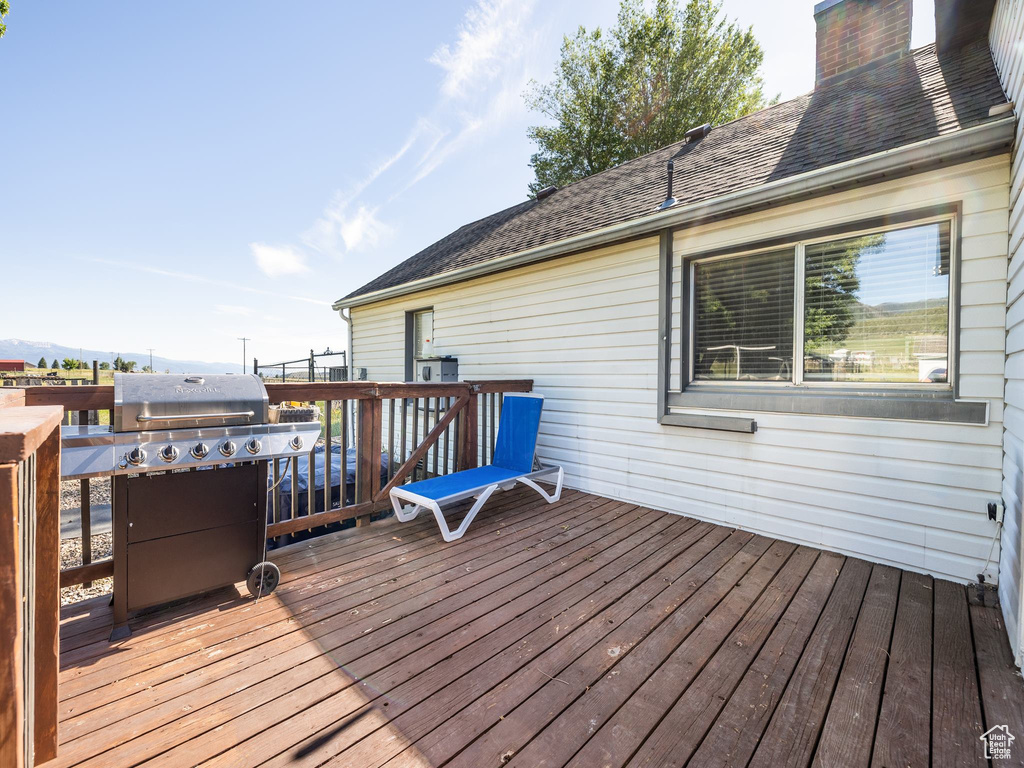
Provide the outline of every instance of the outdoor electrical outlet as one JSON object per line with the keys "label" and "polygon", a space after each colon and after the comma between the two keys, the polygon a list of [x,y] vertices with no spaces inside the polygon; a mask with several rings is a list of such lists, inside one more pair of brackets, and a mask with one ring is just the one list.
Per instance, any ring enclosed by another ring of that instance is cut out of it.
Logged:
{"label": "outdoor electrical outlet", "polygon": [[1002,524],[1004,512],[1004,504],[1000,501],[990,501],[987,505],[988,518],[993,521]]}

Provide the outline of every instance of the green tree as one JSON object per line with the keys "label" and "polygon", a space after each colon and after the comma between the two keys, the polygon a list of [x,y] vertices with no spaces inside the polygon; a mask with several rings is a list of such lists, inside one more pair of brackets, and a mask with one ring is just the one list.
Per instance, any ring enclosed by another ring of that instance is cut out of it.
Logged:
{"label": "green tree", "polygon": [[52,362],[51,368],[55,370],[59,368],[59,364],[57,359],[55,357]]}
{"label": "green tree", "polygon": [[650,13],[641,0],[622,0],[616,26],[608,32],[579,28],[574,37],[564,36],[554,81],[546,84],[531,83],[525,98],[529,107],[554,123],[530,127],[528,135],[539,146],[529,162],[536,175],[529,188],[532,194],[549,185],[562,186],[682,139],[686,130],[707,123],[717,125],[740,117],[767,105],[758,71],[764,55],[750,28],[743,29],[722,15],[720,0],[687,0],[681,9],[678,0],[658,0]]}
{"label": "green tree", "polygon": [[820,246],[808,246],[806,253],[805,280],[805,299],[806,307],[804,319],[805,353],[826,352],[843,344],[855,323],[860,283],[858,272],[861,256],[884,245],[884,235],[867,235],[846,241],[844,248],[836,249],[827,243]]}
{"label": "green tree", "polygon": [[104,361],[99,363],[99,369],[102,370],[109,370],[111,367],[110,363],[108,363]]}
{"label": "green tree", "polygon": [[48,367],[48,364],[45,357],[41,357],[37,363],[37,368],[44,369]]}
{"label": "green tree", "polygon": [[[3,37],[6,31],[6,26],[3,20],[9,12],[9,0],[0,0],[0,38]],[[39,366],[44,368],[45,366]]]}
{"label": "green tree", "polygon": [[81,367],[81,361],[77,359],[69,358],[65,357],[61,364],[62,368],[66,370],[73,370],[77,369]]}

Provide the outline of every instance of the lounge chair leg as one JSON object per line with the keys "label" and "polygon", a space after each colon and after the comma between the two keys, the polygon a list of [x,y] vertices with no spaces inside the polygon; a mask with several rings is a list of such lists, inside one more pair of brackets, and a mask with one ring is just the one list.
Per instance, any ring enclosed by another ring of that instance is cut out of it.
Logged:
{"label": "lounge chair leg", "polygon": [[418,504],[413,505],[409,507],[404,507],[396,497],[392,496],[391,501],[397,519],[402,522],[408,522],[416,518],[423,507]]}
{"label": "lounge chair leg", "polygon": [[562,467],[558,467],[556,487],[553,493],[549,494],[544,489],[531,479],[524,478],[519,481],[538,492],[548,503],[553,503],[559,500],[562,489],[564,475],[564,471]]}
{"label": "lounge chair leg", "polygon": [[477,514],[493,493],[498,489],[496,484],[487,487],[479,496],[470,510],[459,526],[454,532],[450,531],[446,521],[440,509],[436,502],[432,504],[432,510],[437,521],[443,537],[446,542],[450,542],[462,537]]}

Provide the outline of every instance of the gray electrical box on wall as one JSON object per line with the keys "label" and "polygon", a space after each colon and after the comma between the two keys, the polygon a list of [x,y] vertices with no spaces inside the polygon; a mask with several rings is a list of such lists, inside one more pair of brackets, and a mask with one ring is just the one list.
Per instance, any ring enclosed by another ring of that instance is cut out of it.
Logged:
{"label": "gray electrical box on wall", "polygon": [[419,358],[415,359],[415,381],[420,382],[458,382],[458,359],[448,356],[446,357]]}

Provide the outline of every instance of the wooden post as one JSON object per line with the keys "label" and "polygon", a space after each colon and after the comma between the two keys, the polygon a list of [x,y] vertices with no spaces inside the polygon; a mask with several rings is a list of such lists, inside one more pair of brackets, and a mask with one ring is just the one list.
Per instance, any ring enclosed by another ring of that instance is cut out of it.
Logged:
{"label": "wooden post", "polygon": [[475,390],[471,385],[468,404],[464,411],[464,417],[462,421],[463,434],[460,441],[460,448],[459,469],[463,470],[478,467],[478,397]]}
{"label": "wooden post", "polygon": [[60,476],[60,430],[54,430],[37,450],[36,481],[37,485],[36,498],[35,610],[34,675],[34,762],[38,765],[57,756],[58,699],[60,586],[60,505],[59,498]]}
{"label": "wooden post", "polygon": [[18,520],[18,464],[0,464],[0,508],[3,512],[0,522],[0,765],[23,767],[25,750],[24,733],[25,712],[24,708],[22,618],[22,575]]}
{"label": "wooden post", "polygon": [[[357,502],[370,502],[380,487],[382,427],[382,400],[378,394],[372,398],[360,401],[359,414],[359,440],[357,446],[357,461],[359,468],[359,475],[357,487]],[[357,520],[357,526],[362,526],[369,522],[369,516],[359,516]]]}

